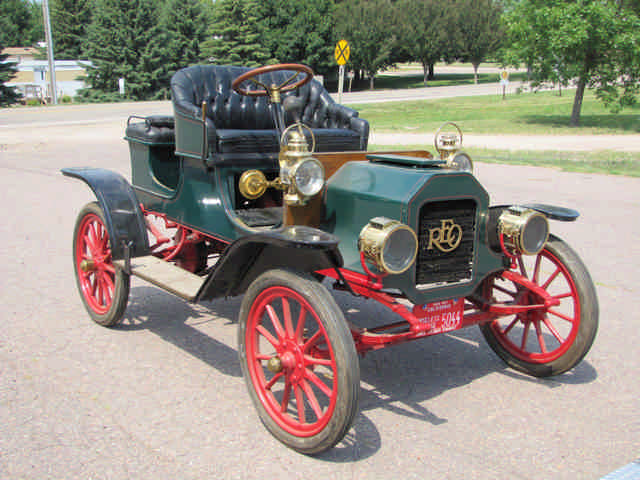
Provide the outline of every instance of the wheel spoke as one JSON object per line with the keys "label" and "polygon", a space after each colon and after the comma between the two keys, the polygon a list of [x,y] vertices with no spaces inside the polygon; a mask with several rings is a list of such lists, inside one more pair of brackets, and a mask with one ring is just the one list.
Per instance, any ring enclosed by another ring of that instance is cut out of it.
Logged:
{"label": "wheel spoke", "polygon": [[104,263],[103,267],[105,271],[111,274],[115,275],[115,267],[110,263]]}
{"label": "wheel spoke", "polygon": [[297,406],[299,423],[306,424],[305,409],[303,395],[302,391],[300,387],[296,385],[293,386]]}
{"label": "wheel spoke", "polygon": [[265,385],[265,389],[267,390],[271,390],[271,389],[276,382],[281,378],[282,378],[284,374],[283,372],[279,372]]}
{"label": "wheel spoke", "polygon": [[532,277],[532,281],[537,284],[538,282],[539,275],[541,262],[542,256],[538,255],[536,258],[534,269]]}
{"label": "wheel spoke", "polygon": [[322,334],[323,333],[319,330],[304,344],[303,348],[303,352],[306,352],[313,346],[318,342]]}
{"label": "wheel spoke", "polygon": [[267,305],[265,309],[269,317],[277,335],[281,343],[286,337],[285,332],[275,310],[271,305]]}
{"label": "wheel spoke", "polygon": [[292,323],[291,313],[289,301],[286,297],[282,297],[282,304],[285,327],[286,338],[294,338],[294,331]]}
{"label": "wheel spoke", "polygon": [[301,343],[303,342],[303,338],[304,328],[306,317],[306,312],[305,308],[301,304],[300,308],[301,308],[296,327],[295,338],[296,342]]}
{"label": "wheel spoke", "polygon": [[528,335],[530,327],[530,323],[528,320],[525,324],[521,341],[521,345],[520,346],[521,350],[526,350],[526,345],[528,337]]}
{"label": "wheel spoke", "polygon": [[518,259],[518,264],[520,271],[521,275],[526,278],[528,278],[526,267],[523,260],[522,256],[519,256]]}
{"label": "wheel spoke", "polygon": [[327,397],[331,398],[332,390],[312,371],[307,369],[305,373],[306,378],[307,378],[323,392]]}
{"label": "wheel spoke", "polygon": [[564,343],[564,339],[561,337],[559,333],[553,325],[549,320],[549,319],[545,317],[543,321],[543,322],[547,328],[553,335],[558,341],[560,344]]}
{"label": "wheel spoke", "polygon": [[290,382],[285,382],[285,387],[281,404],[281,412],[286,412],[288,405],[292,386]]}
{"label": "wheel spoke", "polygon": [[272,336],[270,332],[263,327],[265,326],[259,325],[256,328],[257,331],[271,343],[274,348],[277,348],[279,344],[278,340]]}
{"label": "wheel spoke", "polygon": [[304,355],[305,363],[308,365],[317,365],[332,366],[332,362],[331,359],[327,359],[315,357],[314,357],[310,355],[306,354]]}
{"label": "wheel spoke", "polygon": [[560,272],[561,271],[559,267],[557,267],[555,271],[547,280],[541,287],[546,290],[551,283],[557,276]]}
{"label": "wheel spoke", "polygon": [[501,330],[501,334],[503,335],[507,335],[516,324],[517,324],[519,320],[520,319],[516,316],[512,322],[503,330]]}
{"label": "wheel spoke", "polygon": [[317,419],[320,419],[322,415],[322,410],[315,395],[315,394],[309,384],[306,380],[302,380],[301,385],[302,389],[306,395],[310,405],[315,414]]}
{"label": "wheel spoke", "polygon": [[546,354],[548,353],[544,339],[542,333],[540,326],[540,322],[536,320],[535,325],[535,329],[538,341],[541,351],[541,353]]}
{"label": "wheel spoke", "polygon": [[552,309],[548,309],[547,312],[564,320],[565,320],[570,323],[574,323],[575,319]]}
{"label": "wheel spoke", "polygon": [[567,293],[556,295],[555,294],[552,298],[560,300],[558,299],[561,299],[571,297],[573,296],[573,293],[571,292],[567,292]]}

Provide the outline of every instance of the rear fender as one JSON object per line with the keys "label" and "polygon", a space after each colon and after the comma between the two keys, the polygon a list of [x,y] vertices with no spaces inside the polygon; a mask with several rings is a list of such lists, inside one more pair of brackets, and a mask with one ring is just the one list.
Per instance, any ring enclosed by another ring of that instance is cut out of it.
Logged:
{"label": "rear fender", "polygon": [[302,272],[313,272],[319,270],[337,268],[343,266],[343,260],[338,248],[338,238],[320,230],[303,226],[294,226],[240,238],[228,247],[203,285],[197,295],[197,301],[208,300],[219,297],[243,294],[252,282],[265,271],[278,268],[290,269]]}
{"label": "rear fender", "polygon": [[125,255],[125,245],[130,244],[129,253],[131,257],[149,255],[149,247],[145,221],[136,196],[131,186],[121,175],[105,169],[95,168],[66,168],[61,170],[64,175],[84,181],[93,191],[104,213],[107,231],[111,240],[112,260],[124,259]]}

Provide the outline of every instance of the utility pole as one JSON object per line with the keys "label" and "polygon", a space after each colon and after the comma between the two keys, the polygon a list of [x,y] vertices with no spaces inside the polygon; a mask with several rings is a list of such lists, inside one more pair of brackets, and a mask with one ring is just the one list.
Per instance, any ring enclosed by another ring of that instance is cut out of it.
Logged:
{"label": "utility pole", "polygon": [[53,44],[49,12],[48,0],[42,0],[43,15],[45,35],[47,46],[47,53],[49,70],[52,104],[58,104],[55,71],[55,63],[53,49]]}

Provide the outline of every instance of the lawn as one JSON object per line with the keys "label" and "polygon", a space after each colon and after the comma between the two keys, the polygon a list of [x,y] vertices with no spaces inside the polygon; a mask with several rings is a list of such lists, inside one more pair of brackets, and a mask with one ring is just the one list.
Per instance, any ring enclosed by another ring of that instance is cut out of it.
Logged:
{"label": "lawn", "polygon": [[413,102],[393,102],[357,105],[349,105],[360,112],[360,117],[367,119],[370,123],[372,129],[377,132],[420,133],[433,133],[445,121],[457,122],[465,133],[489,134],[591,135],[596,134],[640,134],[640,104],[616,114],[609,112],[595,97],[593,93],[587,91],[583,102],[580,127],[570,127],[569,122],[573,101],[573,90],[567,90],[560,97],[556,91],[510,94],[504,101],[499,94],[492,96],[460,97],[435,100],[421,100]]}

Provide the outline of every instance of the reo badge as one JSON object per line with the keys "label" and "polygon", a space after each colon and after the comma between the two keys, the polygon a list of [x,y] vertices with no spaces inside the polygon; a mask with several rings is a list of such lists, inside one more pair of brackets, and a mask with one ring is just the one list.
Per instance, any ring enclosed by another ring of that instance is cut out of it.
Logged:
{"label": "reo badge", "polygon": [[451,219],[442,219],[440,227],[430,228],[429,231],[429,240],[427,250],[431,250],[434,246],[442,252],[447,253],[453,251],[460,245],[462,238],[462,228]]}

